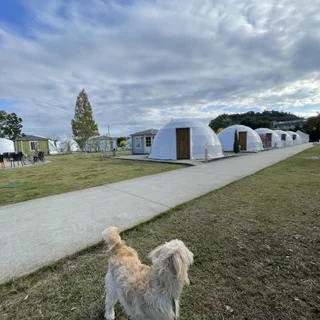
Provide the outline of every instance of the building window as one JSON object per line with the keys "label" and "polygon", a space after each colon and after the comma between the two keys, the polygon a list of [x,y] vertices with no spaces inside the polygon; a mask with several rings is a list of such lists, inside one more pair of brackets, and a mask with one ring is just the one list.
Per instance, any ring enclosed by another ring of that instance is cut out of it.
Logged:
{"label": "building window", "polygon": [[30,150],[32,151],[36,151],[35,150],[39,149],[39,143],[36,141],[31,141],[29,142],[30,146]]}
{"label": "building window", "polygon": [[296,140],[297,136],[294,134],[293,133],[292,139],[295,140]]}
{"label": "building window", "polygon": [[149,136],[147,137],[146,138],[146,147],[151,147],[152,142],[151,141],[151,137]]}
{"label": "building window", "polygon": [[282,141],[286,141],[286,134],[281,134],[281,139]]}
{"label": "building window", "polygon": [[141,141],[140,137],[136,137],[135,140],[136,144],[135,142],[136,148],[141,148]]}

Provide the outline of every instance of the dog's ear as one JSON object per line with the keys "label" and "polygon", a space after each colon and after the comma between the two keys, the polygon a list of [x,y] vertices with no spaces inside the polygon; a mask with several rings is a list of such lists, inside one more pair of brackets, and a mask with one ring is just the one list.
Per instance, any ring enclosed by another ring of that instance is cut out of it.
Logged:
{"label": "dog's ear", "polygon": [[182,269],[182,261],[179,255],[176,253],[171,256],[166,260],[167,264],[168,272],[169,272],[175,276],[177,276],[181,273]]}
{"label": "dog's ear", "polygon": [[188,271],[189,263],[185,258],[183,254],[179,251],[177,251],[171,256],[167,259],[167,271],[173,275],[177,278],[186,283],[189,284]]}

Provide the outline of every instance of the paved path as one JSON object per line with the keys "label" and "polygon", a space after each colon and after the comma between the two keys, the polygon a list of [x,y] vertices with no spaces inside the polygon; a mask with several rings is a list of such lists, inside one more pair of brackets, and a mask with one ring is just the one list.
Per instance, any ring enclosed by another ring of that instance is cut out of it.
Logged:
{"label": "paved path", "polygon": [[190,167],[168,172],[92,188],[0,207],[0,283],[11,278],[29,273],[46,264],[50,263],[84,248],[101,240],[101,232],[110,225],[117,225],[123,230],[134,226],[168,209],[185,202],[251,174],[311,147],[311,143],[297,146],[241,156],[218,161],[199,166]]}

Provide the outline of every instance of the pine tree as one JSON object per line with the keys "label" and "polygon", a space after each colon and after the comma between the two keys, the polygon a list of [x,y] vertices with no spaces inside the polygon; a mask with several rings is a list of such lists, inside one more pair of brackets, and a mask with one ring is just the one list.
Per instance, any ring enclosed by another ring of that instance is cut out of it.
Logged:
{"label": "pine tree", "polygon": [[234,153],[239,153],[240,151],[239,144],[238,133],[236,129],[234,135],[234,140],[233,149]]}
{"label": "pine tree", "polygon": [[99,135],[98,127],[93,118],[91,105],[88,99],[87,92],[83,89],[79,94],[76,102],[74,119],[71,122],[74,139],[79,145],[80,148],[83,149],[88,138],[94,136]]}

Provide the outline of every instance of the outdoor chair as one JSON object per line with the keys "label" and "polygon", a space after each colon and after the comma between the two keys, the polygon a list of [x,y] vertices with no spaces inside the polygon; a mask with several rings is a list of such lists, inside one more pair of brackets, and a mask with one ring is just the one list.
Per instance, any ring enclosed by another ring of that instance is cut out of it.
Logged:
{"label": "outdoor chair", "polygon": [[4,158],[2,154],[0,154],[0,160],[1,168],[5,168]]}
{"label": "outdoor chair", "polygon": [[44,162],[45,161],[44,156],[44,152],[40,151],[38,155],[38,159],[39,161]]}
{"label": "outdoor chair", "polygon": [[15,157],[15,153],[14,152],[10,152],[9,155],[9,160],[12,168],[12,164],[15,168],[15,159],[14,161]]}
{"label": "outdoor chair", "polygon": [[5,159],[9,159],[9,154],[10,153],[6,152],[2,154],[4,159],[5,161]]}
{"label": "outdoor chair", "polygon": [[22,152],[17,152],[19,153],[15,153],[13,159],[14,163],[17,162],[18,164],[19,167],[19,163],[20,161],[22,167],[23,165],[23,156]]}

